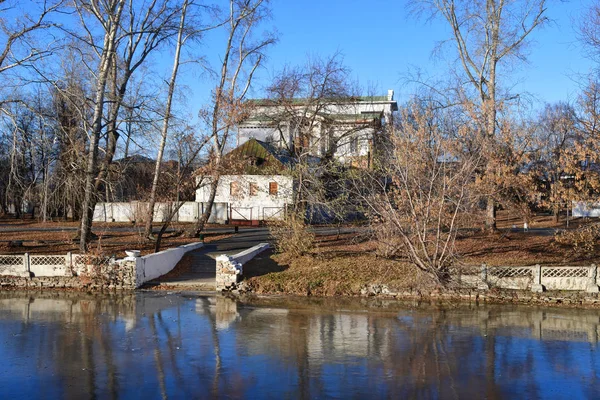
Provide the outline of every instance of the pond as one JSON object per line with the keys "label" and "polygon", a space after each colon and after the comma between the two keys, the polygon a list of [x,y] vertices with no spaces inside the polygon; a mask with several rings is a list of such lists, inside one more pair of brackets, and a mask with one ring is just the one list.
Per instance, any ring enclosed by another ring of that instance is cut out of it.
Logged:
{"label": "pond", "polygon": [[274,398],[490,398],[600,398],[599,311],[467,304],[448,305],[384,302],[373,304],[360,300],[274,299],[240,303],[224,297],[148,292],[108,296],[98,296],[70,293],[28,293],[0,292],[0,398]]}

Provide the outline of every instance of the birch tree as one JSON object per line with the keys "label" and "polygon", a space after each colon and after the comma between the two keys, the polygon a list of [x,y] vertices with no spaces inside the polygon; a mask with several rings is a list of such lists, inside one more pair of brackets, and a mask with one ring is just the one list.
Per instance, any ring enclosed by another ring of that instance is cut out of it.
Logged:
{"label": "birch tree", "polygon": [[[186,24],[186,19],[189,6],[195,5],[188,0],[184,0],[181,8],[179,25],[177,35],[173,65],[168,87],[160,140],[155,166],[146,219],[144,235],[145,238],[152,239],[152,226],[156,197],[156,193],[161,170],[161,166],[170,126],[172,105],[180,63],[181,53],[183,47],[186,41],[197,35],[205,29],[190,29]],[[157,247],[160,248],[160,240]]]}
{"label": "birch tree", "polygon": [[79,16],[83,19],[88,12],[97,20],[102,29],[103,35],[101,46],[98,46],[99,59],[96,76],[94,104],[94,109],[90,129],[83,202],[82,209],[82,216],[80,230],[80,251],[86,252],[91,235],[92,222],[95,203],[95,180],[97,175],[99,142],[103,124],[104,103],[111,65],[114,61],[117,42],[117,36],[120,27],[122,14],[125,7],[125,0],[106,0],[99,3],[93,2],[87,3],[78,1],[75,6]]}
{"label": "birch tree", "polygon": [[[118,125],[122,107],[132,76],[157,48],[177,32],[175,21],[179,15],[179,5],[165,0],[153,0],[145,2],[130,0],[107,0],[100,2],[75,2],[76,10],[83,28],[82,33],[71,31],[70,34],[82,43],[88,45],[98,60],[93,68],[96,79],[94,114],[88,129],[90,138],[88,149],[88,162],[86,168],[85,194],[83,202],[80,237],[80,247],[83,252],[90,240],[94,208],[105,181],[116,150],[119,137]],[[106,147],[103,151],[104,157],[99,160],[100,139],[106,136]],[[96,41],[95,26],[99,27],[104,36],[101,41]],[[92,15],[92,21],[88,20],[88,15]]]}
{"label": "birch tree", "polygon": [[243,102],[251,85],[256,71],[264,60],[264,51],[275,42],[275,38],[269,33],[258,39],[253,38],[256,31],[268,16],[268,0],[229,0],[229,17],[225,25],[226,31],[226,40],[222,60],[218,74],[218,82],[212,93],[212,104],[200,111],[200,115],[206,127],[211,141],[210,168],[211,181],[209,198],[205,210],[193,228],[188,231],[188,236],[198,236],[210,218],[221,172],[221,160],[229,140],[231,131],[247,114],[247,107]]}
{"label": "birch tree", "polygon": [[109,93],[109,105],[106,120],[106,147],[98,176],[95,183],[95,190],[101,192],[116,151],[120,133],[121,114],[130,85],[134,75],[159,46],[177,34],[177,26],[176,21],[182,6],[179,2],[164,0],[154,0],[143,2],[128,0],[125,21],[118,44],[117,56],[111,66],[111,79]]}

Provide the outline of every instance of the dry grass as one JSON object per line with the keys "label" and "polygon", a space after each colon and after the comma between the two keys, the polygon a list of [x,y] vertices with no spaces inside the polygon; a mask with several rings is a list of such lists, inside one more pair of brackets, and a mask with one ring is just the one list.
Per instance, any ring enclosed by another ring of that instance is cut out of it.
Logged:
{"label": "dry grass", "polygon": [[279,270],[261,275],[255,271],[265,268],[257,265],[265,260],[254,260],[245,265],[245,273],[252,276],[246,281],[254,293],[282,293],[300,295],[330,296],[345,295],[359,295],[363,286],[372,284],[376,285],[381,284],[396,288],[420,288],[429,280],[405,263],[378,258],[372,254],[364,254],[351,257],[345,256],[334,258],[322,258],[306,255],[299,258],[290,259],[284,254],[269,255],[270,260],[267,264],[275,264]]}
{"label": "dry grass", "polygon": [[[429,277],[412,266],[406,260],[377,257],[378,243],[355,234],[318,236],[316,249],[301,257],[294,257],[287,253],[276,254],[266,253],[246,264],[244,270],[248,285],[256,293],[280,293],[300,295],[332,296],[341,295],[358,295],[365,286],[383,284],[395,289],[409,290],[414,289],[423,290],[430,289],[435,285]],[[538,233],[521,231],[511,232],[504,231],[491,234],[475,232],[458,238],[456,244],[459,263],[466,265],[479,265],[483,263],[490,265],[533,265],[537,264],[568,265],[590,264],[600,257],[600,246],[596,245],[594,252],[583,254],[574,252],[569,247],[556,243],[554,235],[545,232],[543,236]],[[551,217],[537,217],[533,226],[553,227]],[[503,212],[500,227],[511,227],[513,221]],[[583,225],[584,221],[575,221],[570,227]]]}
{"label": "dry grass", "polygon": [[356,234],[343,234],[345,235],[317,236],[317,249],[301,257],[294,257],[287,254],[266,253],[244,265],[244,274],[251,289],[256,293],[282,293],[298,295],[330,296],[347,295],[358,295],[366,285],[385,285],[395,288],[413,289],[433,286],[431,280],[424,274],[416,270],[402,260],[391,260],[378,257],[373,253],[377,243],[370,241],[361,241]]}
{"label": "dry grass", "polygon": [[588,264],[596,257],[592,254],[584,256],[575,255],[567,246],[562,246],[555,242],[554,236],[539,236],[532,233],[515,232],[506,234],[497,233],[488,235],[480,234],[468,237],[459,238],[456,243],[456,247],[459,262],[466,265],[478,265],[484,263],[495,266],[499,265],[510,266],[544,264],[569,264],[573,265],[582,264]]}

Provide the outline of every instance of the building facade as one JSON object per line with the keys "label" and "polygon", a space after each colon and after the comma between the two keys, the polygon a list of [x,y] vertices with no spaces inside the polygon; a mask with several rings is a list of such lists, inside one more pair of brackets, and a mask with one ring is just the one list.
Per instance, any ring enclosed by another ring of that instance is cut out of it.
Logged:
{"label": "building facade", "polygon": [[[393,112],[398,110],[392,89],[384,96],[349,97],[330,99],[249,100],[249,116],[237,128],[237,147],[223,157],[227,174],[220,176],[214,203],[227,212],[221,212],[229,223],[240,224],[257,224],[263,221],[283,219],[294,200],[295,185],[292,171],[299,162],[317,170],[323,159],[335,160],[343,165],[364,168],[370,167],[376,154],[379,141],[386,133],[385,126],[393,123]],[[210,184],[197,189],[196,202],[206,205],[210,197]]]}
{"label": "building facade", "polygon": [[238,127],[237,146],[242,145],[250,139],[256,139],[293,154],[300,155],[305,154],[314,157],[331,157],[344,164],[365,167],[369,166],[377,150],[377,138],[385,133],[385,126],[393,122],[393,112],[398,110],[393,90],[389,90],[386,96],[377,96],[348,97],[331,99],[283,99],[249,100],[252,105],[249,117]]}

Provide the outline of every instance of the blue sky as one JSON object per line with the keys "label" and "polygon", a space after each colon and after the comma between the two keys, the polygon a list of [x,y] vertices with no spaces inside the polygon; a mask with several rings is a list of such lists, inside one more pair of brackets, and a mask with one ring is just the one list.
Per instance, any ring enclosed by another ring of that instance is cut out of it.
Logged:
{"label": "blue sky", "polygon": [[[426,70],[431,76],[443,75],[454,58],[452,45],[447,46],[444,59],[431,55],[437,42],[449,37],[450,33],[443,21],[429,21],[409,15],[407,1],[371,0],[367,2],[355,0],[299,1],[277,0],[273,2],[274,23],[281,34],[279,43],[270,53],[269,67],[274,68],[286,62],[301,63],[307,53],[315,53],[327,56],[339,49],[345,56],[345,61],[364,85],[369,81],[376,83],[383,91],[389,87],[396,89],[400,95],[405,95],[401,79],[410,68],[416,67]],[[576,89],[571,74],[588,71],[591,63],[585,58],[576,40],[576,33],[573,25],[588,2],[578,1],[565,2],[555,1],[548,5],[548,16],[553,22],[534,34],[530,50],[529,65],[522,65],[519,74],[523,77],[522,89],[549,101],[555,101],[572,96]]]}
{"label": "blue sky", "polygon": [[[269,50],[267,63],[254,85],[253,96],[260,96],[262,87],[268,84],[269,79],[285,65],[301,65],[309,55],[327,57],[338,51],[343,54],[345,63],[353,72],[354,76],[364,87],[374,85],[382,93],[394,88],[398,101],[406,100],[412,91],[403,78],[412,70],[419,69],[432,78],[444,76],[455,58],[454,48],[449,44],[441,58],[432,55],[438,42],[448,38],[451,33],[442,20],[429,21],[409,14],[407,0],[372,0],[368,1],[350,0],[272,0],[273,19],[269,23],[279,32],[279,42]],[[529,93],[540,107],[544,102],[575,101],[578,91],[578,75],[588,73],[595,63],[586,58],[577,38],[576,25],[583,11],[591,1],[587,0],[574,0],[567,2],[556,0],[549,2],[547,15],[552,21],[531,36],[528,62],[520,65],[510,76],[510,81],[505,81],[518,93]],[[206,101],[211,85],[203,79],[186,74],[181,80],[188,85],[191,96],[189,104],[192,114],[196,104]],[[219,51],[220,42],[209,40],[205,45],[208,53]]]}

